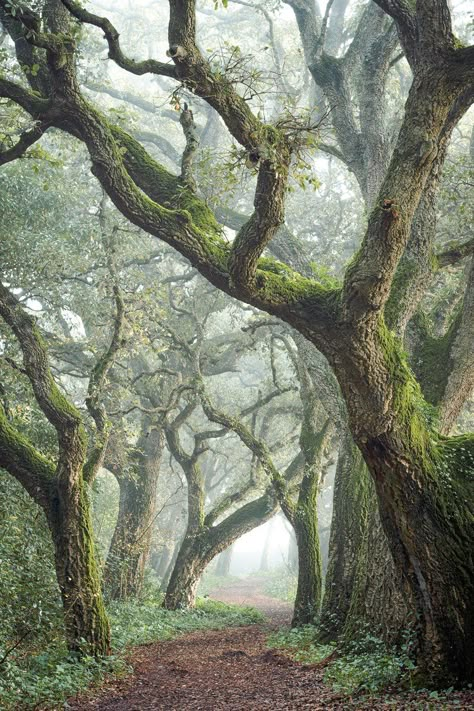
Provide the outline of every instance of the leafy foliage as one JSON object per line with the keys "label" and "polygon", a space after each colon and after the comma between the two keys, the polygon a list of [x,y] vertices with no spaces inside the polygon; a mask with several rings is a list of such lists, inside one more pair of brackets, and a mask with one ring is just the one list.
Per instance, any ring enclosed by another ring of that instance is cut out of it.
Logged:
{"label": "leafy foliage", "polygon": [[53,553],[47,526],[43,513],[16,481],[0,470],[0,561],[2,573],[0,579],[0,659],[14,647],[23,653],[25,649],[35,649],[49,641],[62,637],[62,626],[60,600],[53,563]]}
{"label": "leafy foliage", "polygon": [[305,625],[287,630],[280,630],[269,637],[267,643],[270,648],[282,649],[288,652],[291,657],[298,661],[305,663],[319,663],[333,653],[335,646],[331,644],[325,645],[318,644],[316,640],[316,628],[312,625]]}

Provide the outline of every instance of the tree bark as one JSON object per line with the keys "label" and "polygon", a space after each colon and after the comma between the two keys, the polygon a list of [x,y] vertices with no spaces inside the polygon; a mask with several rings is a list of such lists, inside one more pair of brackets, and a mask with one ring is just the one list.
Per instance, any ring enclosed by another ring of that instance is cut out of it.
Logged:
{"label": "tree bark", "polygon": [[32,446],[30,442],[14,428],[0,402],[0,465],[12,474],[44,510],[52,536],[55,552],[55,568],[63,604],[66,641],[71,652],[101,657],[110,651],[110,630],[102,599],[100,580],[95,559],[90,506],[84,479],[87,439],[80,413],[65,397],[53,378],[49,367],[47,349],[34,320],[23,309],[16,299],[0,282],[0,315],[11,328],[21,346],[25,372],[29,379],[37,402],[46,417],[56,430],[58,442],[58,457],[55,465]]}
{"label": "tree bark", "polygon": [[57,495],[52,498],[48,520],[55,549],[55,567],[63,604],[65,630],[68,647],[72,652],[100,657],[110,653],[110,630],[101,595],[101,583],[94,552],[94,543],[88,495],[80,473],[76,483],[71,487],[58,486]]}
{"label": "tree bark", "polygon": [[123,599],[140,596],[142,590],[145,567],[149,554],[156,504],[156,493],[164,440],[163,430],[152,428],[150,433],[146,426],[138,442],[134,456],[135,462],[128,471],[121,473],[115,472],[120,489],[119,512],[107,559],[104,575],[105,590],[111,599]]}
{"label": "tree bark", "polygon": [[271,491],[246,504],[215,526],[208,527],[204,526],[198,531],[188,524],[188,530],[182,543],[167,588],[163,606],[168,609],[181,609],[193,607],[195,603],[198,584],[204,570],[214,557],[227,548],[242,535],[273,517],[277,509],[277,503]]}
{"label": "tree bark", "polygon": [[336,641],[343,632],[349,612],[357,562],[367,534],[367,525],[369,494],[369,482],[366,468],[360,452],[348,432],[341,444],[336,470],[334,485],[333,508],[329,546],[328,563],[320,623],[320,641]]}
{"label": "tree bark", "polygon": [[184,539],[178,554],[167,588],[163,607],[170,610],[187,609],[195,606],[198,585],[205,568],[211,559],[202,540],[202,536],[189,536]]}
{"label": "tree bark", "polygon": [[305,506],[299,505],[292,521],[298,548],[298,580],[292,622],[293,627],[314,623],[318,616],[320,607],[322,587],[322,572],[317,513],[314,501],[308,501]]}

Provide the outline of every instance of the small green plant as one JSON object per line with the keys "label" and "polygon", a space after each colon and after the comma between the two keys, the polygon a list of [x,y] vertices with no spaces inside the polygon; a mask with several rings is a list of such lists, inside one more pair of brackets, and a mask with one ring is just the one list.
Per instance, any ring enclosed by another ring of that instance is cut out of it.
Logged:
{"label": "small green plant", "polygon": [[[415,667],[410,657],[411,641],[408,636],[398,651],[388,648],[382,640],[370,634],[365,634],[339,651],[327,666],[324,679],[336,692],[347,694],[358,692],[373,694],[395,683],[406,682],[411,686],[411,676]],[[302,627],[280,631],[271,635],[266,642],[269,647],[285,650],[294,660],[309,664],[318,663],[330,657],[336,650],[336,644],[321,644],[317,642],[318,628],[312,625],[307,625]]]}
{"label": "small green plant", "polygon": [[270,635],[267,641],[267,645],[271,648],[277,648],[287,651],[292,658],[298,661],[308,664],[318,663],[325,659],[334,652],[335,646],[331,644],[322,645],[317,642],[317,628],[312,625],[305,625],[305,626],[294,628],[290,630],[282,630]]}
{"label": "small green plant", "polygon": [[414,664],[404,651],[397,652],[386,647],[382,640],[369,635],[356,643],[349,651],[336,659],[329,665],[324,678],[337,692],[352,693],[362,691],[370,693],[378,692],[391,684],[398,683],[409,676],[414,669]]}

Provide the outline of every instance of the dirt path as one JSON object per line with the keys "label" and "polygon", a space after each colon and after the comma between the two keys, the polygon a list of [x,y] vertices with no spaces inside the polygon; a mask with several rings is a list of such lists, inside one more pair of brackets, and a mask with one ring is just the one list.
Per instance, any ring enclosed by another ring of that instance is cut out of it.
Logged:
{"label": "dirt path", "polygon": [[320,711],[324,709],[339,711],[370,709],[473,709],[471,705],[457,702],[456,706],[424,704],[397,703],[393,696],[389,706],[380,701],[363,703],[336,696],[322,681],[323,669],[304,665],[290,660],[279,652],[266,649],[266,639],[270,630],[288,624],[291,618],[291,606],[264,595],[255,581],[243,580],[233,583],[231,588],[219,590],[210,597],[226,602],[255,606],[267,615],[268,621],[262,624],[238,628],[193,633],[171,641],[154,643],[134,648],[129,657],[135,672],[126,679],[108,682],[97,694],[70,699],[67,708],[71,711],[146,711],[151,710],[174,711],[262,711],[269,709],[276,711]]}
{"label": "dirt path", "polygon": [[69,700],[68,708],[75,711],[97,710],[104,711],[143,711],[147,710],[188,711],[239,711],[311,709],[345,709],[348,705],[330,701],[333,695],[322,682],[322,673],[289,660],[278,652],[268,650],[265,643],[270,629],[288,624],[291,618],[291,606],[264,595],[254,581],[243,580],[233,584],[231,588],[218,591],[210,597],[226,602],[253,606],[262,611],[269,620],[264,624],[221,630],[192,633],[171,641],[154,643],[136,648],[129,657],[135,672],[124,680],[110,682],[96,696],[84,696]]}

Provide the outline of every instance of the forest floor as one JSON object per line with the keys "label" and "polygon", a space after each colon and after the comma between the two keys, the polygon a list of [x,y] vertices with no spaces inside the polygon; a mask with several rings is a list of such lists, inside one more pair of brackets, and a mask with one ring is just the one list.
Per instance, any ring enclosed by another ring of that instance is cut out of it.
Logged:
{"label": "forest floor", "polygon": [[151,710],[174,711],[263,711],[330,710],[409,709],[429,710],[452,709],[474,709],[474,693],[456,694],[452,700],[437,701],[418,695],[392,694],[377,698],[349,697],[334,693],[323,681],[324,665],[307,665],[291,660],[280,651],[268,649],[266,643],[269,633],[290,623],[292,606],[267,596],[261,590],[261,580],[244,579],[232,582],[230,587],[220,589],[209,596],[222,602],[253,606],[264,613],[267,619],[264,623],[244,627],[191,633],[174,640],[143,645],[131,650],[128,659],[134,670],[131,675],[123,679],[110,680],[98,690],[70,699],[65,707],[71,711],[144,711]]}

